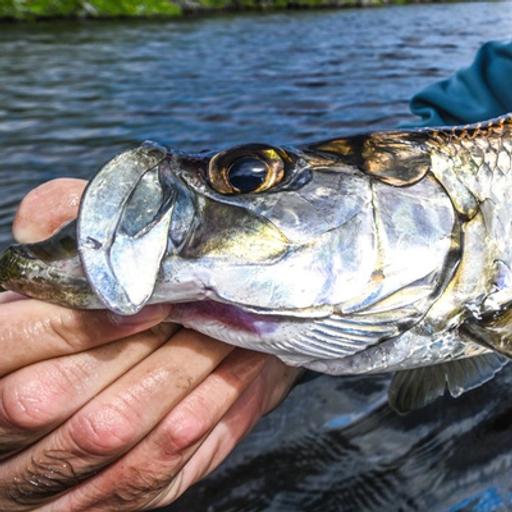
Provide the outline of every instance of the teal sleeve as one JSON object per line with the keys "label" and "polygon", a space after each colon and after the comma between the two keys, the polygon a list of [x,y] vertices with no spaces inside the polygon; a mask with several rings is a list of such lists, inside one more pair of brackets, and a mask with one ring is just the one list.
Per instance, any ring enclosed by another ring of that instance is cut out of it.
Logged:
{"label": "teal sleeve", "polygon": [[512,41],[510,42],[489,42],[483,45],[478,52],[473,63],[469,67],[460,70],[448,79],[432,84],[414,96],[410,103],[411,111],[422,118],[414,125],[419,126],[436,126],[473,123],[493,118],[512,111]]}

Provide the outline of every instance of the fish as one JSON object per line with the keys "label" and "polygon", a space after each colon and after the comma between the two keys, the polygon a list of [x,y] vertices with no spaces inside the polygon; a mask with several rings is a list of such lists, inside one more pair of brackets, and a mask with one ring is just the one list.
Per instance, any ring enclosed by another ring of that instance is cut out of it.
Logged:
{"label": "fish", "polygon": [[333,375],[394,373],[389,389],[389,404],[401,414],[420,407],[447,393],[454,398],[492,379],[507,364],[512,352],[512,118],[510,114],[489,121],[465,126],[370,132],[294,146],[247,143],[217,152],[185,153],[148,142],[118,155],[100,169],[84,191],[77,219],[43,242],[10,246],[0,258],[0,287],[71,308],[106,309],[120,315],[133,315],[149,304],[172,303],[169,320],[234,345],[275,355],[285,363]]}

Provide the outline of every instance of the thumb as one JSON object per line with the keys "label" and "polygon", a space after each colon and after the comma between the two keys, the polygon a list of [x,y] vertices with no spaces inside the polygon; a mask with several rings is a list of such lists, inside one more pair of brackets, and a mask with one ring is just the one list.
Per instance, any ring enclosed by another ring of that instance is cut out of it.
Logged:
{"label": "thumb", "polygon": [[27,194],[18,208],[13,225],[13,236],[19,243],[30,243],[46,239],[59,229],[62,225],[76,218],[81,197],[87,182],[83,180],[68,178],[63,178],[50,181],[39,186]]}

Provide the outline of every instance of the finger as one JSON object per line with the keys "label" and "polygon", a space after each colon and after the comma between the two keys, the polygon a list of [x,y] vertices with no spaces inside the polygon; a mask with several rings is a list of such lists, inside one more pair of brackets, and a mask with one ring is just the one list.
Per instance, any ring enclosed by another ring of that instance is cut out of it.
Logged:
{"label": "finger", "polygon": [[5,304],[10,302],[14,302],[18,300],[25,300],[27,297],[12,291],[7,291],[0,293],[0,305]]}
{"label": "finger", "polygon": [[0,308],[0,346],[3,354],[0,360],[0,377],[35,362],[82,351],[143,331],[161,322],[169,315],[170,305],[156,305],[147,307],[140,313],[131,317],[118,317],[107,311],[84,311],[74,310],[34,300],[25,300],[4,304]]}
{"label": "finger", "polygon": [[61,424],[93,397],[164,343],[178,328],[175,324],[163,324],[159,329],[149,330],[117,342],[81,353],[45,361],[19,370],[0,381],[0,460],[17,452],[40,438]]}
{"label": "finger", "polygon": [[268,361],[263,370],[238,399],[222,419],[206,437],[192,455],[175,478],[169,484],[167,488],[159,497],[141,510],[165,506],[175,501],[188,489],[197,482],[205,477],[218,467],[239,443],[252,429],[262,416],[278,405],[285,397],[302,371],[301,369],[288,367],[275,358]]}
{"label": "finger", "polygon": [[86,185],[86,181],[69,178],[62,178],[44,183],[30,192],[25,197],[18,208],[13,225],[13,234],[15,239],[22,243],[34,242],[48,238],[62,225],[76,217],[78,210],[81,196]]}
{"label": "finger", "polygon": [[182,330],[172,339],[119,379],[75,415],[65,424],[25,452],[7,461],[0,469],[0,502],[15,503],[18,511],[28,510],[51,499],[89,477],[119,458],[141,440],[180,401],[205,379],[231,351],[232,347],[191,331]]}
{"label": "finger", "polygon": [[261,372],[270,356],[237,348],[225,359],[221,365],[190,394],[181,401],[148,436],[124,457],[109,467],[96,477],[76,488],[49,507],[51,511],[64,510],[117,510],[139,510],[148,505],[165,490],[184,464],[199,446],[201,441],[210,432],[242,394]]}

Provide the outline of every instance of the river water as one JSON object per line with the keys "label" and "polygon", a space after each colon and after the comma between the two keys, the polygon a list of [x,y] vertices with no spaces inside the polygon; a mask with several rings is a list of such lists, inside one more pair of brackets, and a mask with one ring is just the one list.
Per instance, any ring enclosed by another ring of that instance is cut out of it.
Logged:
{"label": "river water", "polygon": [[[17,203],[26,192],[43,181],[60,176],[90,177],[100,165],[117,153],[148,138],[183,150],[219,148],[242,142],[298,143],[371,129],[390,128],[410,119],[408,98],[423,87],[470,63],[477,48],[487,40],[512,38],[512,2],[439,4],[352,10],[240,15],[168,22],[155,21],[80,23],[48,23],[0,26],[0,249],[10,241],[10,225]],[[168,509],[173,512],[340,511],[485,511],[512,510],[512,408],[507,399],[512,379],[512,367],[490,383],[456,401],[446,398],[417,413],[400,418],[386,407],[385,397],[388,377],[354,378],[322,378],[297,386],[283,405],[263,420],[220,469]]]}

